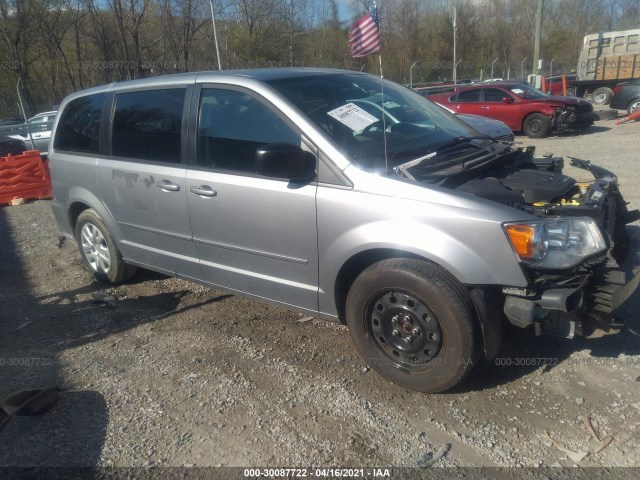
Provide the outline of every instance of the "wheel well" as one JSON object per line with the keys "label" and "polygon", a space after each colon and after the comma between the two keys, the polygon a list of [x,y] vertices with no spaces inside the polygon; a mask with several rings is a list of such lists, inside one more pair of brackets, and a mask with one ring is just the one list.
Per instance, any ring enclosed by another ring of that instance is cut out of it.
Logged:
{"label": "wheel well", "polygon": [[[501,330],[502,312],[500,292],[496,287],[480,287],[476,288],[465,289],[476,316],[476,321],[480,322],[482,335],[480,340],[483,344],[486,358],[493,358],[498,352],[501,342]],[[382,260],[394,258],[409,258],[434,263],[429,260],[414,254],[405,251],[392,249],[373,249],[356,254],[342,266],[337,276],[334,292],[337,312],[341,324],[346,324],[345,313],[347,296],[351,286],[358,276],[368,267]]]}
{"label": "wheel well", "polygon": [[424,260],[426,259],[405,251],[390,249],[374,249],[358,253],[350,258],[341,268],[338,273],[334,289],[334,293],[338,315],[341,323],[345,325],[345,311],[347,295],[351,286],[357,277],[368,267],[379,261],[392,258],[410,258]]}
{"label": "wheel well", "polygon": [[73,232],[75,232],[76,223],[78,218],[82,212],[90,208],[89,206],[83,203],[79,202],[75,202],[69,207],[68,214],[69,223]]}

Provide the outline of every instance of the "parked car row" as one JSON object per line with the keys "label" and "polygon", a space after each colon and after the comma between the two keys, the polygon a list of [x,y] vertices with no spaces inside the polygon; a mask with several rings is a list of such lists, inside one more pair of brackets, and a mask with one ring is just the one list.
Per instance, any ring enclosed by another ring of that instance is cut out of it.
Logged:
{"label": "parked car row", "polygon": [[7,119],[0,121],[0,136],[23,142],[27,149],[32,149],[40,151],[43,155],[47,153],[54,120],[57,112],[55,111],[46,111],[38,114],[30,118],[25,122],[18,119]]}
{"label": "parked car row", "polygon": [[431,100],[457,113],[480,115],[504,122],[513,132],[523,132],[531,138],[542,138],[553,132],[566,132],[583,130],[594,124],[595,116],[592,105],[584,99],[548,95],[524,84],[502,82],[462,88],[457,87],[455,91],[429,96]]}

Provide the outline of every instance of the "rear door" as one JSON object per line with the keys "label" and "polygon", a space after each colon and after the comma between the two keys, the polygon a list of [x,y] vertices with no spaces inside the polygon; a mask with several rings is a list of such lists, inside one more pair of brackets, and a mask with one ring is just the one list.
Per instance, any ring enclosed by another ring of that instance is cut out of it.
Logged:
{"label": "rear door", "polygon": [[475,89],[463,90],[453,97],[452,98],[452,103],[450,106],[455,113],[460,113],[480,115],[484,115],[480,109],[481,93],[481,89],[477,88]]}
{"label": "rear door", "polygon": [[284,142],[304,146],[300,131],[270,104],[249,90],[205,85],[197,97],[196,134],[186,182],[187,200],[194,240],[198,251],[204,280],[215,285],[311,310],[318,309],[318,267],[316,209],[316,180],[299,183],[257,175],[255,168],[256,147],[271,143]]}
{"label": "rear door", "polygon": [[118,224],[123,238],[121,249],[124,257],[170,274],[177,274],[189,277],[197,277],[199,272],[198,258],[192,238],[186,203],[186,139],[183,132],[188,122],[189,100],[192,87],[179,85],[169,87],[116,93],[113,101],[112,114],[108,157],[98,158],[97,169],[99,189],[102,200]]}

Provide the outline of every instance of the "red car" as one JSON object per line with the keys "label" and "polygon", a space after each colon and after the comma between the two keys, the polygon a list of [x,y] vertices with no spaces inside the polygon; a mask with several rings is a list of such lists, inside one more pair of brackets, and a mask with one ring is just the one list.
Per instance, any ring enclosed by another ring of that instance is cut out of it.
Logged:
{"label": "red car", "polygon": [[543,138],[551,132],[562,132],[582,130],[592,125],[595,119],[592,105],[586,100],[574,97],[549,96],[527,85],[512,83],[493,83],[456,90],[456,92],[430,96],[431,100],[458,113],[481,115],[504,122],[515,132],[523,132],[531,138]]}
{"label": "red car", "polygon": [[[559,76],[547,77],[546,80],[547,86],[546,93],[549,93],[551,95],[563,95],[562,75],[557,75]],[[567,82],[567,96],[575,96],[576,90],[574,83],[577,79],[577,74],[567,74],[565,75]]]}

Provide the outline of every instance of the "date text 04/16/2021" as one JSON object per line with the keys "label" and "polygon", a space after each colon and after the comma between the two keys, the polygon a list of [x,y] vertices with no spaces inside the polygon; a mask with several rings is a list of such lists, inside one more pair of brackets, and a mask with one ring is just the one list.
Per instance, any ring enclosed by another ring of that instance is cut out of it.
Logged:
{"label": "date text 04/16/2021", "polygon": [[243,471],[244,477],[251,478],[301,478],[306,477],[329,478],[390,478],[390,469],[384,468],[248,468]]}

